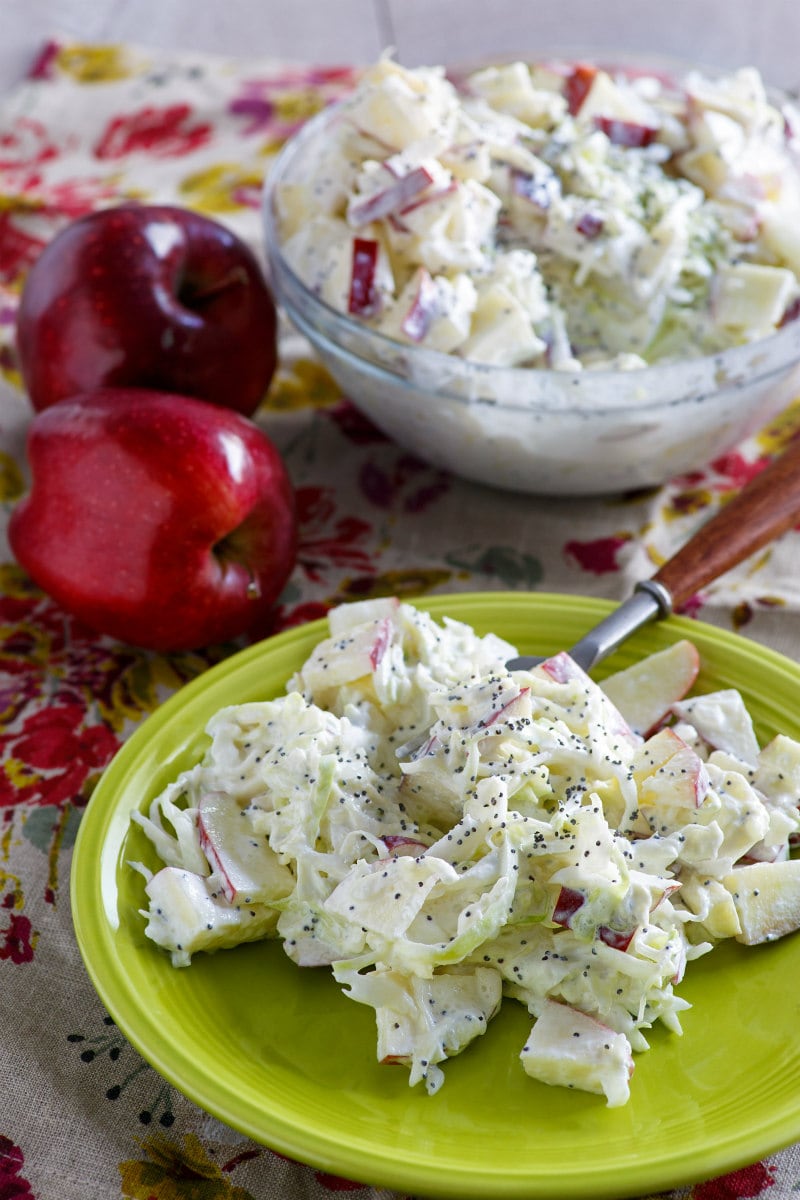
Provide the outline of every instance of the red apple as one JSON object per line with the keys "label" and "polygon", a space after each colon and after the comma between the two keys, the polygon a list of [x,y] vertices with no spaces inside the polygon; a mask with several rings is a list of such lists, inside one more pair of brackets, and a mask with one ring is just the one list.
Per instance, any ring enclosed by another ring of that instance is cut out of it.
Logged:
{"label": "red apple", "polygon": [[38,411],[73,395],[105,387],[139,387],[194,396],[251,415],[262,400],[276,365],[276,309],[256,258],[244,242],[221,224],[197,213],[175,207],[126,204],[87,215],[67,226],[46,246],[28,274],[19,308],[17,334],[21,370],[33,407]]}
{"label": "red apple", "polygon": [[294,566],[296,535],[293,492],[281,458],[270,440],[248,418],[199,400],[140,389],[103,389],[54,405],[33,418],[27,445],[33,478],[32,489],[11,514],[9,540],[16,558],[40,587],[88,626],[126,642],[161,651],[189,649],[233,639],[264,619]]}

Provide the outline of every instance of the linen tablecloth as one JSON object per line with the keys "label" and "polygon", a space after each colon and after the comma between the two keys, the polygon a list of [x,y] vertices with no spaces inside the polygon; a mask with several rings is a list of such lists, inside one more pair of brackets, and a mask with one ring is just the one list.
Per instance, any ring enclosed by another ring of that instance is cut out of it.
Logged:
{"label": "linen tablecloth", "polygon": [[[68,888],[72,848],[82,813],[101,772],[134,728],[166,697],[241,644],[164,657],[131,648],[81,627],[33,585],[13,560],[3,535],[9,512],[28,484],[23,442],[32,411],[20,385],[14,354],[14,316],[26,271],[48,239],[73,217],[124,198],[182,204],[227,222],[261,254],[260,187],[274,152],[305,118],[352,86],[355,68],[329,69],[54,40],[44,47],[27,80],[0,103],[0,487],[4,506],[0,575],[0,1097],[0,1199],[108,1200],[116,1195],[146,1200],[290,1200],[352,1193],[373,1200],[391,1193],[327,1175],[251,1142],[195,1107],[140,1059],[101,1007],[81,963],[71,924]],[[283,330],[279,373],[256,418],[282,451],[296,489],[301,524],[298,565],[276,609],[275,631],[322,615],[332,603],[369,596],[508,589],[579,593],[621,599],[800,429],[800,402],[760,435],[701,472],[637,494],[576,502],[520,496],[469,484],[415,460],[360,418],[299,338]],[[800,658],[800,536],[795,530],[694,599],[690,613]],[[723,1177],[669,1194],[699,1200],[794,1196],[800,1187],[799,1145]]]}

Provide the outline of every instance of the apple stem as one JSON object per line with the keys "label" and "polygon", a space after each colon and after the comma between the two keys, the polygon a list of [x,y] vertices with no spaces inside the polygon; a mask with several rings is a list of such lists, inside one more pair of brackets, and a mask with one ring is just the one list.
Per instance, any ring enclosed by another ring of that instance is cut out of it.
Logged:
{"label": "apple stem", "polygon": [[246,285],[248,281],[247,272],[241,267],[233,267],[228,273],[212,284],[204,287],[196,287],[189,281],[184,280],[179,290],[179,296],[182,302],[188,307],[198,306],[216,298],[220,295],[233,287]]}
{"label": "apple stem", "polygon": [[262,594],[261,584],[243,555],[238,536],[238,529],[220,540],[213,548],[212,553],[224,574],[230,566],[237,565],[244,568],[248,576],[246,591],[247,598],[251,600],[259,600]]}

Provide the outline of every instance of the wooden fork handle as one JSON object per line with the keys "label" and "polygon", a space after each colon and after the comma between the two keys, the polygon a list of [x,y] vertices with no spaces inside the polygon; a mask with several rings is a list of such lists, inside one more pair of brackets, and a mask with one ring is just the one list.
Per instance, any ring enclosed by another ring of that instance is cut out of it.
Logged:
{"label": "wooden fork handle", "polygon": [[671,595],[673,608],[678,610],[698,591],[800,521],[800,438],[757,475],[711,519],[653,576],[653,580],[666,588]]}

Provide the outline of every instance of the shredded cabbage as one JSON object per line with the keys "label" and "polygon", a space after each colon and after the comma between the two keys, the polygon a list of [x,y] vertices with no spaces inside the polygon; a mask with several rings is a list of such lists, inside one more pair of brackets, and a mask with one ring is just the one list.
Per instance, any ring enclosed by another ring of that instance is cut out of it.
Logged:
{"label": "shredded cabbage", "polygon": [[329,966],[349,997],[376,1010],[378,1059],[408,1065],[411,1080],[435,1092],[444,1080],[441,1064],[481,1035],[507,995],[547,1022],[521,1052],[522,1067],[536,1078],[602,1092],[610,1104],[625,1103],[633,1052],[647,1049],[647,1032],[657,1020],[678,1034],[686,1002],[675,991],[688,964],[725,937],[765,941],[799,924],[782,903],[780,925],[770,925],[768,875],[757,911],[736,892],[742,864],[790,867],[789,846],[800,830],[800,744],[782,736],[754,756],[738,693],[720,691],[697,706],[698,724],[724,736],[727,715],[744,737],[750,762],[710,743],[690,721],[692,703],[676,704],[681,719],[646,738],[636,734],[602,689],[563,652],[530,671],[507,671],[515,647],[450,619],[438,624],[427,614],[392,598],[333,609],[329,632],[278,699],[226,707],[209,721],[205,759],[174,780],[136,821],[165,866],[148,880],[147,935],[185,966],[193,954],[274,936],[299,966]]}

